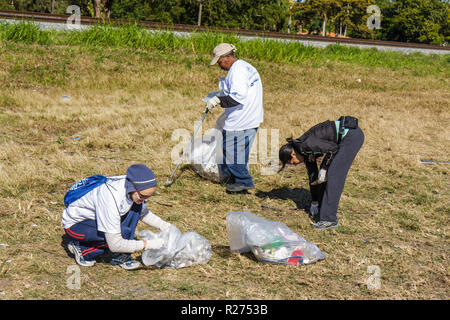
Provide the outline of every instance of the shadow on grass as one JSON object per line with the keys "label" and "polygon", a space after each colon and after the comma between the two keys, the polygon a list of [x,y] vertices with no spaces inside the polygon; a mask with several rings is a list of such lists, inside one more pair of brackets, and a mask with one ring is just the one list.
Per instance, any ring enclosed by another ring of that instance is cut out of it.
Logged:
{"label": "shadow on grass", "polygon": [[311,195],[309,190],[302,188],[293,188],[295,189],[285,187],[284,188],[274,189],[268,192],[259,191],[254,194],[260,198],[264,198],[284,200],[292,200],[296,205],[296,209],[303,210],[310,206],[311,199]]}
{"label": "shadow on grass", "polygon": [[223,258],[228,258],[232,256],[232,253],[229,246],[221,245],[212,245],[212,251],[219,256]]}
{"label": "shadow on grass", "polygon": [[[231,251],[229,246],[221,245],[212,245],[212,252],[216,254],[222,258],[226,259],[230,258],[233,254],[233,252]],[[241,256],[244,256],[249,259],[257,262],[258,261],[255,257],[252,252],[246,252],[244,253],[240,253]]]}
{"label": "shadow on grass", "polygon": [[195,170],[193,166],[189,164],[186,164],[182,166],[174,173],[173,179],[172,177],[172,182],[174,182],[181,181],[178,183],[183,183],[192,178],[202,180],[211,183],[220,184],[209,179],[207,179],[203,177]]}

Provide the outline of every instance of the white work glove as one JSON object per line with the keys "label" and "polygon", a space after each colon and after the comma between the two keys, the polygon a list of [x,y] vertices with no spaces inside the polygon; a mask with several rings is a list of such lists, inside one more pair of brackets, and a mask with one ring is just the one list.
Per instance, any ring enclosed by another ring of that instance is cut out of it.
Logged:
{"label": "white work glove", "polygon": [[312,216],[314,216],[318,214],[319,212],[319,205],[318,203],[316,204],[311,204],[310,209],[309,211]]}
{"label": "white work glove", "polygon": [[164,240],[159,238],[151,240],[146,240],[146,244],[144,249],[155,250],[160,249],[164,244]]}
{"label": "white work glove", "polygon": [[170,229],[171,225],[171,224],[165,221],[151,212],[149,210],[148,212],[142,219],[143,222],[152,227],[154,227],[159,229],[162,231],[167,231]]}
{"label": "white work glove", "polygon": [[212,97],[214,98],[209,99],[206,103],[205,111],[203,112],[209,111],[209,112],[213,110],[219,103],[220,105],[220,99],[216,96]]}
{"label": "white work glove", "polygon": [[318,175],[318,179],[315,181],[310,184],[312,185],[316,185],[326,182],[326,175],[327,171],[324,169],[320,169]]}

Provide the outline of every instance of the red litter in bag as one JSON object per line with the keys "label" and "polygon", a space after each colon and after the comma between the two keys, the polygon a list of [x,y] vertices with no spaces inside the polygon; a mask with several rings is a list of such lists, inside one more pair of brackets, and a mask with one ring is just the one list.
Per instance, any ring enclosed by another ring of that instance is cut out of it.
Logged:
{"label": "red litter in bag", "polygon": [[303,255],[304,255],[302,251],[298,249],[297,249],[293,251],[290,258],[287,260],[287,264],[290,265],[295,265],[302,264],[303,262]]}

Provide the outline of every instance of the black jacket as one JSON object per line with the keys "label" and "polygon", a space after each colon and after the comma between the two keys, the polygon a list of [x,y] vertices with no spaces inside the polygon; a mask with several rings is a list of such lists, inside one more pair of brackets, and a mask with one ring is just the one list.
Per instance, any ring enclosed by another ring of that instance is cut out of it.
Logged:
{"label": "black jacket", "polygon": [[304,161],[308,174],[312,200],[321,202],[320,196],[324,193],[321,189],[325,188],[325,184],[323,184],[312,186],[311,183],[318,179],[318,169],[316,160],[325,155],[320,167],[327,170],[331,163],[332,158],[339,151],[339,145],[337,139],[337,132],[335,122],[327,120],[314,126],[297,139],[293,139],[293,146],[296,152],[300,154],[304,157]]}
{"label": "black jacket", "polygon": [[293,140],[293,145],[296,152],[304,156],[305,162],[314,160],[325,155],[320,168],[328,169],[329,166],[334,155],[338,152],[339,148],[337,137],[337,129],[334,121],[327,120],[314,126],[297,139]]}

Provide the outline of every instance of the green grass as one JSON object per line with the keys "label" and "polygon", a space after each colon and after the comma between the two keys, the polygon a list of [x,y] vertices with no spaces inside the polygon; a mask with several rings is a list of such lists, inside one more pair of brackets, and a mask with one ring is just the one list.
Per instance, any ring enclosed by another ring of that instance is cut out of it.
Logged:
{"label": "green grass", "polygon": [[[0,24],[0,39],[4,41],[14,41],[28,43],[67,45],[78,45],[92,47],[116,47],[131,48],[137,50],[156,50],[170,59],[184,59],[178,54],[198,54],[200,60],[206,55],[211,55],[212,49],[221,42],[229,42],[235,44],[241,58],[277,63],[300,64],[308,61],[313,62],[315,67],[326,65],[336,61],[404,72],[408,71],[417,76],[444,73],[449,74],[448,65],[450,61],[450,55],[428,55],[417,53],[407,55],[397,52],[378,51],[376,48],[364,49],[336,44],[321,48],[317,48],[293,41],[285,42],[264,38],[249,40],[242,40],[237,35],[212,32],[193,33],[188,36],[180,37],[170,30],[154,31],[149,31],[134,24],[117,25],[109,24],[97,24],[87,29],[80,31],[55,31],[41,30],[31,22],[21,22],[13,24],[4,23]],[[192,61],[189,59],[184,61],[190,69]],[[178,55],[172,55],[175,51]]]}
{"label": "green grass", "polygon": [[3,40],[21,42],[31,44],[31,43],[46,44],[50,44],[52,32],[40,30],[38,26],[33,23],[29,22],[12,23],[2,22],[0,25],[0,39]]}

